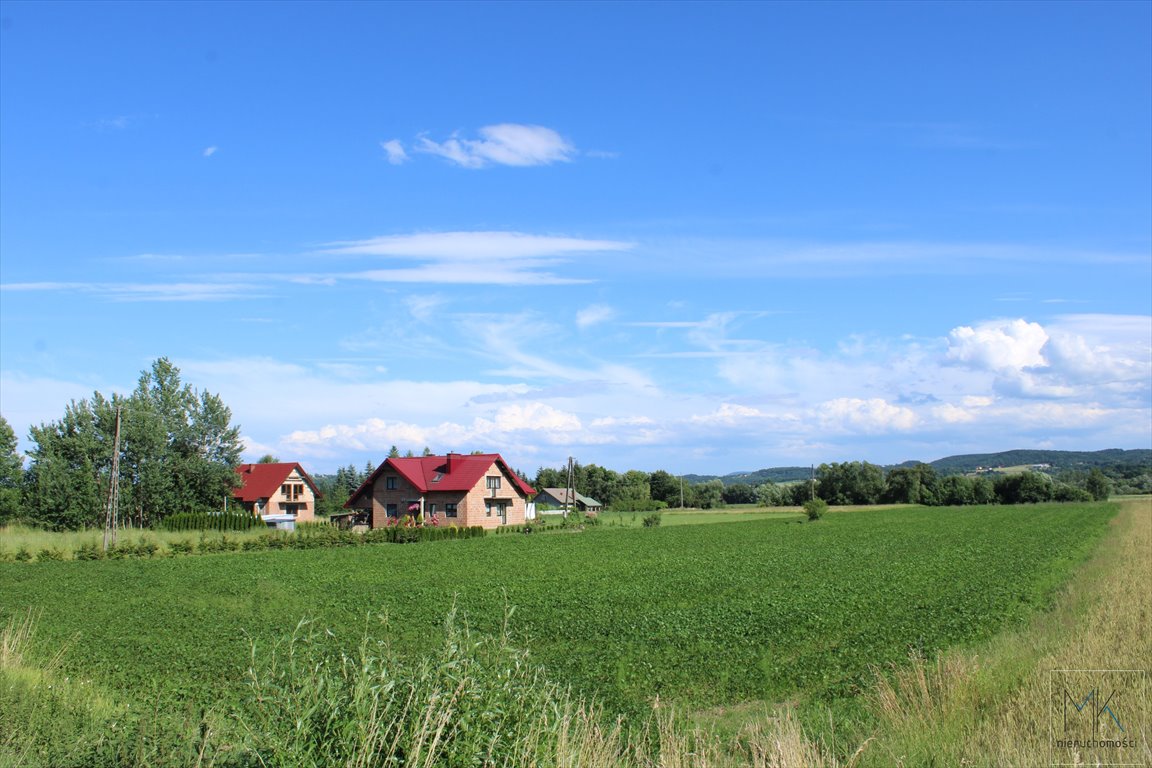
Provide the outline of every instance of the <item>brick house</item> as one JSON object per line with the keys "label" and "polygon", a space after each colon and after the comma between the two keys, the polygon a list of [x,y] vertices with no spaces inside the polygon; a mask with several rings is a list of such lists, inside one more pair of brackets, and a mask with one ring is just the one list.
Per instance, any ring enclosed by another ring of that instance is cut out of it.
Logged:
{"label": "brick house", "polygon": [[375,529],[407,515],[427,522],[435,516],[441,525],[495,527],[525,523],[528,499],[535,491],[511,469],[499,454],[449,454],[440,456],[390,458],[384,461],[350,497],[345,508],[366,512],[368,525]]}
{"label": "brick house", "polygon": [[233,490],[233,502],[255,515],[263,517],[272,516],[290,516],[294,522],[306,522],[316,520],[316,501],[321,495],[312,479],[299,463],[259,463],[239,465],[235,470],[240,479],[240,485]]}

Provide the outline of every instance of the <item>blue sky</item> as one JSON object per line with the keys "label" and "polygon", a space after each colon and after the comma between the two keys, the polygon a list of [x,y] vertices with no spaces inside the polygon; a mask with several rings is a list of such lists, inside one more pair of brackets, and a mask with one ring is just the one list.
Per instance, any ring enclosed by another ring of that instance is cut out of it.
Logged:
{"label": "blue sky", "polygon": [[1152,3],[903,3],[36,3],[0,1],[0,411],[23,439],[29,426],[60,418],[69,399],[130,389],[154,358],[170,357],[193,387],[221,395],[241,427],[250,460],[269,452],[318,472],[382,459],[388,450],[497,451],[527,473],[574,458],[612,468],[710,473],[855,460],[885,463],[1018,448],[1090,449],[1152,447]]}

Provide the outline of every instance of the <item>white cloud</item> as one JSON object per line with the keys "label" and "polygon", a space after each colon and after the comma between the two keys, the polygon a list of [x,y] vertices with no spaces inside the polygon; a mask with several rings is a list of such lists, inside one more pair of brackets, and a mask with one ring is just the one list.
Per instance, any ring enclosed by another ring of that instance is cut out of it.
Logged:
{"label": "white cloud", "polygon": [[551,271],[576,254],[626,251],[633,247],[632,242],[538,235],[508,231],[457,231],[379,237],[362,240],[329,243],[321,252],[336,255],[356,255],[422,261],[419,265],[367,270],[346,276],[379,282],[510,285],[556,285],[582,283],[585,279],[560,276]]}
{"label": "white cloud", "polygon": [[1041,324],[1018,319],[989,321],[976,327],[962,326],[953,329],[949,335],[948,359],[955,361],[976,369],[999,371],[1008,370],[1016,371],[1046,364],[1042,351],[1049,338]]}
{"label": "white cloud", "polygon": [[401,142],[395,139],[383,142],[380,142],[380,146],[385,152],[389,163],[395,165],[399,165],[408,161],[409,157]]}
{"label": "white cloud", "polygon": [[202,156],[206,158],[212,157],[218,150],[218,146],[209,146],[202,151]]}
{"label": "white cloud", "polygon": [[127,302],[206,302],[256,298],[268,295],[263,287],[242,283],[196,283],[190,282],[168,283],[93,283],[57,282],[35,282],[0,284],[0,291],[27,292],[39,291],[65,293],[86,293],[101,296],[114,301]]}
{"label": "white cloud", "polygon": [[571,160],[576,151],[574,146],[555,131],[544,126],[506,123],[481,127],[478,132],[481,139],[465,139],[455,135],[442,142],[433,141],[425,136],[419,137],[414,150],[442,157],[462,167],[476,169],[494,165],[523,166],[548,165]]}
{"label": "white cloud", "polygon": [[614,309],[606,305],[592,305],[578,310],[576,314],[576,323],[579,328],[586,328],[603,323],[614,318],[616,313]]}
{"label": "white cloud", "polygon": [[918,419],[914,411],[908,408],[893,405],[880,398],[861,399],[857,398],[839,398],[819,405],[816,410],[819,422],[826,428],[875,433],[912,430],[917,424]]}
{"label": "white cloud", "polygon": [[447,232],[384,236],[362,240],[330,243],[322,252],[336,254],[422,258],[456,261],[523,258],[557,256],[580,252],[623,251],[632,248],[633,244],[625,241],[597,240],[558,236],[536,235],[511,231],[453,231]]}

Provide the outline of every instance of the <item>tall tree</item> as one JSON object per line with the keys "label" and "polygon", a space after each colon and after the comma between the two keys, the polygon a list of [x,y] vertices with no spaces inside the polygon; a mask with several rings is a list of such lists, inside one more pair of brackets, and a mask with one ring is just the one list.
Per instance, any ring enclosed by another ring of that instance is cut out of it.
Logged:
{"label": "tall tree", "polygon": [[833,505],[865,505],[878,503],[885,487],[883,471],[879,466],[864,462],[855,461],[842,463],[821,464],[817,471],[818,482],[817,495],[822,499]]}
{"label": "tall tree", "polygon": [[681,506],[682,480],[664,470],[656,470],[649,475],[650,494],[652,499],[665,502],[671,507]]}
{"label": "tall tree", "polygon": [[121,412],[120,492],[122,513],[140,526],[149,525],[172,513],[221,508],[237,479],[233,470],[240,457],[239,428],[231,426],[231,413],[217,395],[197,392],[180,381],[179,370],[163,357],[142,373],[133,395],[108,399],[97,391],[91,400],[70,403],[61,421],[31,429],[30,436],[35,445],[30,454],[29,491],[36,518],[53,527],[70,528],[102,524],[111,467],[112,441],[117,410]]}
{"label": "tall tree", "polygon": [[[51,529],[73,529],[103,524],[104,498],[111,461],[111,435],[102,431],[96,416],[96,407],[88,400],[73,401],[67,405],[60,421],[32,427],[28,433],[33,444],[29,454],[31,462],[26,489],[26,508],[31,519]],[[104,400],[97,392],[96,399]]]}
{"label": "tall tree", "polygon": [[7,420],[0,414],[0,526],[13,520],[19,515],[21,489],[24,477],[23,460],[19,453],[17,436]]}

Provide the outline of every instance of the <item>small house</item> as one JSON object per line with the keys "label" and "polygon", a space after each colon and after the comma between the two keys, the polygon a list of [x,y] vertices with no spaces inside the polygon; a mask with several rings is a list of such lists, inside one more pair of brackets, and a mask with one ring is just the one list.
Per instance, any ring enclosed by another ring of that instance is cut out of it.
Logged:
{"label": "small house", "polygon": [[602,504],[595,499],[573,491],[571,502],[570,503],[568,489],[560,488],[543,488],[535,498],[536,507],[548,507],[553,509],[540,511],[545,514],[551,511],[566,509],[588,513],[599,514],[602,510]]}
{"label": "small house", "polygon": [[259,516],[267,523],[276,527],[290,529],[298,522],[314,521],[316,517],[316,500],[322,497],[312,479],[299,463],[259,463],[239,465],[235,470],[241,480],[239,486],[233,490],[232,500],[253,515]]}

